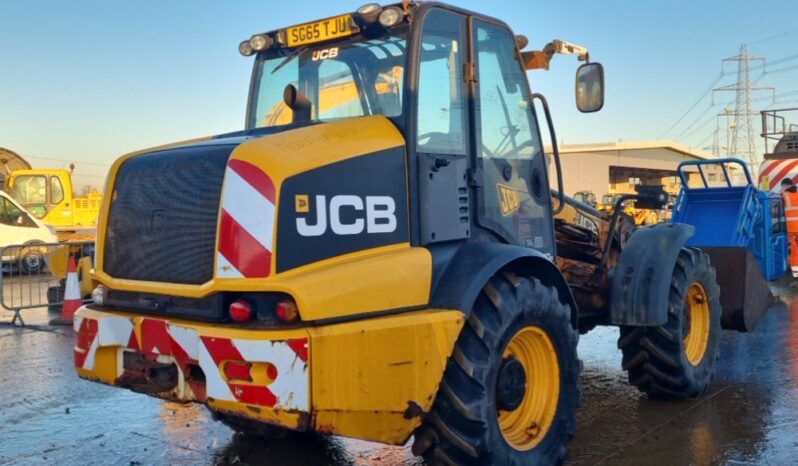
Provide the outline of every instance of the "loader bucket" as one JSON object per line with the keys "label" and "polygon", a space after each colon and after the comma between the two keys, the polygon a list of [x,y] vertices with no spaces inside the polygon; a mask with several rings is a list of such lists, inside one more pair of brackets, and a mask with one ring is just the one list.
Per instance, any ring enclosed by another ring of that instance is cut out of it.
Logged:
{"label": "loader bucket", "polygon": [[757,326],[767,310],[777,302],[754,256],[750,250],[744,247],[699,247],[708,254],[717,274],[717,281],[720,287],[720,298],[722,309],[722,315],[721,322],[722,328],[747,332],[753,331]]}

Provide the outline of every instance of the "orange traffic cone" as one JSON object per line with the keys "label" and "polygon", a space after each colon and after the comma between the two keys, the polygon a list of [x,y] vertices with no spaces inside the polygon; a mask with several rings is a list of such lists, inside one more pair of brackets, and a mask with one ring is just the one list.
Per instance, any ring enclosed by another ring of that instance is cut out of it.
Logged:
{"label": "orange traffic cone", "polygon": [[72,325],[74,314],[82,304],[82,300],[79,283],[79,279],[77,273],[75,260],[73,256],[70,256],[62,309],[60,317],[50,321],[50,325]]}

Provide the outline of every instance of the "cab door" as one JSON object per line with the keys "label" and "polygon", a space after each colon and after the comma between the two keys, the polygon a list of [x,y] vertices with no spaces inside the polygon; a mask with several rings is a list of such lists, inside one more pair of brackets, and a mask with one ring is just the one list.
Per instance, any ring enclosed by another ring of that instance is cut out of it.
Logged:
{"label": "cab door", "polygon": [[475,18],[471,22],[472,58],[475,70],[474,89],[474,142],[476,161],[478,224],[501,238],[508,243],[533,248],[554,258],[555,252],[550,190],[548,185],[547,166],[532,105],[526,76],[518,56],[514,34],[504,26]]}
{"label": "cab door", "polygon": [[467,39],[467,17],[461,13],[433,6],[424,16],[419,50],[418,81],[416,100],[417,112],[415,133],[410,143],[414,145],[418,163],[419,217],[421,244],[428,244],[467,238],[471,235],[471,221],[470,200],[467,181],[470,152],[468,87],[464,74],[464,66],[468,60]]}

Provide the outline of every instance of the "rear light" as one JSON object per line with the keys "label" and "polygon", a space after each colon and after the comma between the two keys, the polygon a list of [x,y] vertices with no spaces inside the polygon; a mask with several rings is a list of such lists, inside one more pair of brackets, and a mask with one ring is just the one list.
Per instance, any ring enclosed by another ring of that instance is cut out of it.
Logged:
{"label": "rear light", "polygon": [[242,299],[239,299],[230,304],[229,310],[229,314],[232,319],[237,322],[244,322],[248,321],[252,318],[253,312],[252,306],[246,301]]}
{"label": "rear light", "polygon": [[299,316],[298,308],[295,302],[291,299],[286,298],[281,300],[277,302],[275,312],[276,315],[279,320],[288,323],[293,322],[297,320]]}

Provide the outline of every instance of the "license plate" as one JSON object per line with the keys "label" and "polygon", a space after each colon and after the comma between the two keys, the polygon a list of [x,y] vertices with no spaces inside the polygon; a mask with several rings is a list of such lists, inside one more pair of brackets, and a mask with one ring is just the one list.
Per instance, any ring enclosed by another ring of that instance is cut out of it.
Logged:
{"label": "license plate", "polygon": [[314,22],[287,28],[287,45],[290,47],[319,42],[351,35],[354,33],[351,24],[351,13]]}

